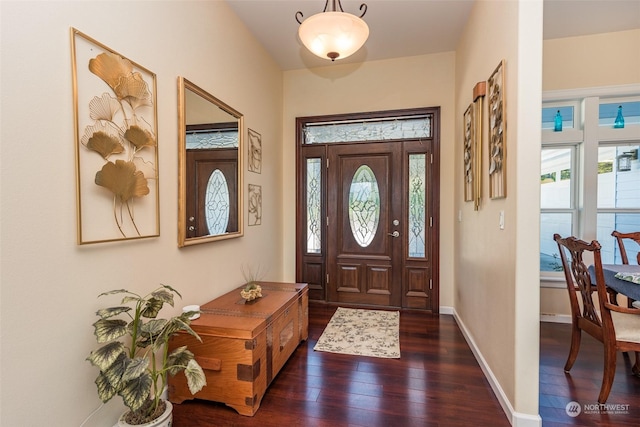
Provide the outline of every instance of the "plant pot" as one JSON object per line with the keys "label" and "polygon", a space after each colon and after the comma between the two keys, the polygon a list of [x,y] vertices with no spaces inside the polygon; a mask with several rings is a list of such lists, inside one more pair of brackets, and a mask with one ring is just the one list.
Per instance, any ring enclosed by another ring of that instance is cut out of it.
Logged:
{"label": "plant pot", "polygon": [[124,419],[126,412],[121,416],[116,427],[172,427],[172,403],[165,399],[166,406],[165,410],[161,416],[150,422],[134,426],[124,421]]}

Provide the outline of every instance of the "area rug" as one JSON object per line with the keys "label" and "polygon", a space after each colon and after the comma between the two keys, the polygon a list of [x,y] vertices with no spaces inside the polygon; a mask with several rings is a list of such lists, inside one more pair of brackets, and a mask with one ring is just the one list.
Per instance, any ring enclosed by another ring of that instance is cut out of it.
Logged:
{"label": "area rug", "polygon": [[359,309],[351,309],[339,307],[330,320],[314,348],[317,351],[385,358],[400,358],[399,333],[399,312]]}

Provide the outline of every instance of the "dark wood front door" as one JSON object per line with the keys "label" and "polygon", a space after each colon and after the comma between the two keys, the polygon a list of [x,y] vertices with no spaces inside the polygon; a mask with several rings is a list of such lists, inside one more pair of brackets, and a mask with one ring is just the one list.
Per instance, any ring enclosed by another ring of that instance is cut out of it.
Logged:
{"label": "dark wood front door", "polygon": [[[347,115],[297,118],[298,135],[296,257],[296,281],[309,283],[309,299],[345,304],[410,308],[438,312],[439,182],[439,108],[421,109]],[[343,138],[341,129],[329,129],[335,123],[408,115],[412,118],[417,114],[427,118],[426,134],[409,138],[368,139],[358,140],[357,132],[337,141],[332,138]],[[314,131],[313,126],[323,127],[321,131]]]}
{"label": "dark wood front door", "polygon": [[351,145],[329,146],[328,151],[329,164],[328,171],[329,189],[328,208],[328,301],[389,306],[400,306],[402,297],[400,255],[402,249],[400,236],[402,207],[401,178],[402,164],[400,160],[402,146],[397,143],[364,143]]}

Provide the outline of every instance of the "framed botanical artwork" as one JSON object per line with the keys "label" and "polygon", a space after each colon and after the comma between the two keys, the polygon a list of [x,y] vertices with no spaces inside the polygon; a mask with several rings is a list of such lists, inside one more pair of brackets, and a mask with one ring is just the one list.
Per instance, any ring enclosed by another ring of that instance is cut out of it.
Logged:
{"label": "framed botanical artwork", "polygon": [[262,189],[260,185],[248,184],[248,226],[261,225],[262,211]]}
{"label": "framed botanical artwork", "polygon": [[475,131],[474,108],[474,104],[470,104],[466,110],[463,117],[464,140],[463,140],[464,178],[464,198],[465,202],[471,201],[475,201],[475,177],[477,172],[475,166],[476,147],[475,146]]}
{"label": "framed botanical artwork", "polygon": [[248,170],[257,173],[261,173],[262,154],[262,150],[261,135],[257,132],[249,128],[248,131]]}
{"label": "framed botanical artwork", "polygon": [[159,236],[159,210],[156,87],[156,75],[92,38],[73,28],[71,33],[77,191],[77,243],[84,244],[153,237]]}
{"label": "framed botanical artwork", "polygon": [[506,197],[506,126],[505,83],[505,62],[503,59],[491,75],[488,81],[488,85],[489,143],[488,149],[489,155],[489,196],[493,199]]}

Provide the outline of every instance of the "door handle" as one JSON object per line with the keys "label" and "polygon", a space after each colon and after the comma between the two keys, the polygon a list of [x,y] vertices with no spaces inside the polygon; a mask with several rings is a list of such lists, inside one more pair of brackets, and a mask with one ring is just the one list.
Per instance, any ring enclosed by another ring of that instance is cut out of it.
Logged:
{"label": "door handle", "polygon": [[392,233],[388,233],[388,235],[389,235],[396,238],[400,236],[400,234],[397,230]]}

